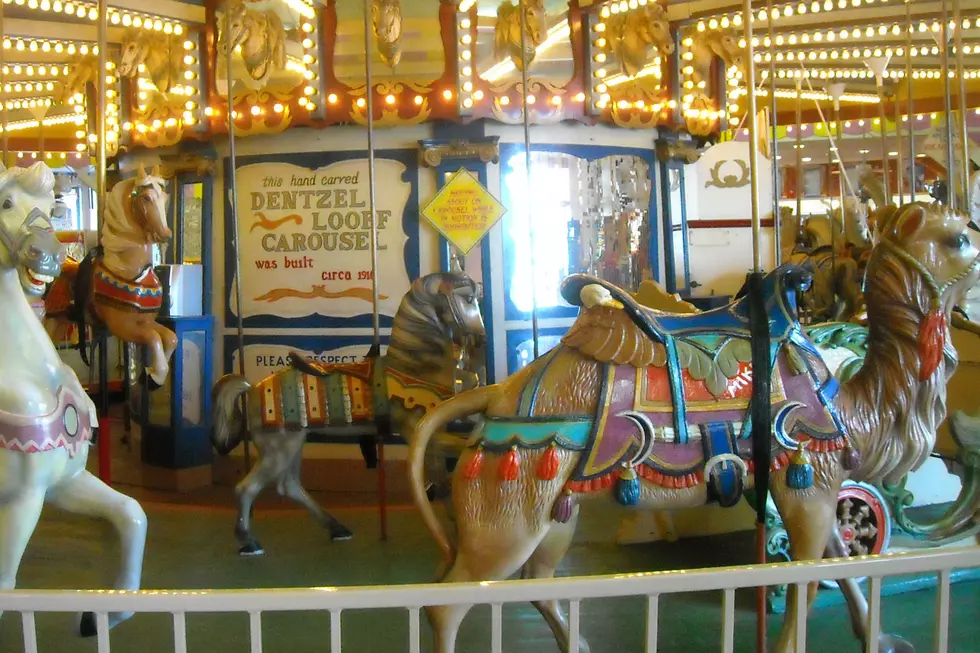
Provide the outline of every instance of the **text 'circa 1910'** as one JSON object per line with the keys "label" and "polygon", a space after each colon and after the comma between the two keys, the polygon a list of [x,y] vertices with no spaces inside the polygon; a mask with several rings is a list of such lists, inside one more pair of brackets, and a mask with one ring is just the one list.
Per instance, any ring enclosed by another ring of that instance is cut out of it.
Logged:
{"label": "text 'circa 1910'", "polygon": [[403,215],[413,188],[403,178],[407,166],[397,161],[378,157],[376,165],[377,204],[373,213],[369,204],[367,160],[361,158],[342,161],[314,170],[283,162],[267,162],[245,165],[238,169],[240,243],[242,248],[243,316],[262,314],[294,318],[318,314],[333,317],[350,317],[372,312],[371,236],[376,224],[379,278],[384,279],[385,291],[379,301],[379,313],[394,316],[400,298],[410,285],[403,251],[408,238],[403,228]]}

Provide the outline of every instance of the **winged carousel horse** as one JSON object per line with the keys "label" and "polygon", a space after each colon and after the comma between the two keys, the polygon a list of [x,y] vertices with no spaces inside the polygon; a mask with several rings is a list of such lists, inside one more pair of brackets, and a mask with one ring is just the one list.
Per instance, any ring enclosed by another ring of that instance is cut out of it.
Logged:
{"label": "winged carousel horse", "polygon": [[402,35],[403,23],[402,7],[401,0],[372,0],[371,8],[373,32],[382,61],[388,66],[393,68],[399,63],[402,53],[400,40]]}
{"label": "winged carousel horse", "polygon": [[[139,589],[147,526],[145,515],[138,502],[113,490],[85,469],[90,442],[97,423],[96,409],[71,368],[62,361],[36,315],[32,311],[26,296],[39,296],[51,280],[59,275],[65,255],[48,218],[54,205],[54,174],[41,162],[29,168],[13,168],[0,171],[0,301],[4,307],[0,314],[0,590],[12,590],[22,557],[39,520],[45,501],[75,514],[105,518],[116,528],[121,541],[122,564],[114,586],[125,591]],[[80,627],[82,635],[94,635],[97,627],[92,613],[84,613]],[[110,614],[110,627],[131,616],[127,613]]]}
{"label": "winged carousel horse", "polygon": [[[485,334],[475,283],[462,273],[434,273],[417,280],[403,299],[395,316],[386,354],[374,351],[362,362],[351,364],[319,365],[292,354],[290,367],[272,374],[253,386],[241,375],[226,375],[213,387],[213,446],[224,455],[249,436],[259,451],[259,461],[236,488],[239,512],[236,530],[241,555],[261,555],[264,551],[251,532],[251,506],[256,497],[269,483],[275,483],[281,493],[303,505],[328,529],[333,540],[351,539],[351,532],[316,503],[301,485],[302,447],[310,431],[362,439],[362,451],[370,467],[373,450],[362,438],[397,433],[409,440],[415,424],[425,411],[455,394],[457,378],[468,379],[471,386],[478,382],[473,373],[458,375],[461,358],[472,352],[469,345],[478,345]],[[438,475],[446,466],[437,456],[429,467]],[[238,402],[247,394],[249,415],[244,419]]]}
{"label": "winged carousel horse", "polygon": [[[745,297],[728,307],[691,315],[675,315],[642,309],[629,294],[594,278],[576,274],[562,285],[565,300],[584,307],[560,346],[498,385],[467,391],[429,411],[417,425],[409,450],[411,491],[425,521],[449,565],[445,581],[499,581],[522,569],[524,577],[551,577],[571,542],[578,514],[576,500],[595,497],[645,509],[677,509],[714,502],[731,506],[753,482],[750,444],[753,374]],[[915,203],[898,208],[885,222],[868,265],[866,294],[869,341],[865,364],[845,383],[839,384],[797,322],[792,290],[799,284],[798,268],[780,268],[766,276],[763,292],[771,325],[770,357],[772,417],[770,491],[788,530],[794,560],[811,560],[844,550],[835,528],[838,493],[844,480],[895,482],[923,463],[933,449],[937,427],[945,417],[945,387],[958,362],[946,323],[951,308],[980,277],[980,235],[968,228],[968,221],[939,207]],[[423,460],[429,438],[451,420],[477,413],[484,422],[454,471],[452,497],[457,533],[453,546],[423,491]],[[468,606],[427,607],[439,653],[453,652],[456,632]],[[818,585],[812,584],[806,598],[789,588],[787,617],[775,651],[794,651],[798,601],[812,601]],[[840,583],[852,607],[852,627],[865,639],[867,607],[854,581]],[[556,603],[537,603],[564,651],[568,649],[568,626]]]}
{"label": "winged carousel horse", "polygon": [[[516,5],[508,0],[504,0],[498,8],[494,34],[495,57],[502,60],[508,56],[519,71],[523,70],[525,58],[529,67],[536,55],[537,48],[544,40],[547,34],[546,19],[546,11],[543,0],[526,0]],[[524,38],[522,38],[522,21],[520,12],[524,8]]]}
{"label": "winged carousel horse", "polygon": [[95,84],[97,80],[99,67],[99,59],[97,55],[90,54],[77,56],[72,62],[67,76],[59,85],[54,95],[53,99],[56,104],[63,104],[79,94],[84,95],[88,84]]}
{"label": "winged carousel horse", "polygon": [[226,56],[240,47],[240,53],[248,74],[247,83],[260,86],[264,85],[273,74],[285,69],[287,61],[285,44],[286,40],[285,28],[279,15],[274,10],[260,11],[249,9],[245,0],[227,0],[224,9],[230,13],[230,28],[225,30],[226,20],[220,20],[220,31],[216,51]]}
{"label": "winged carousel horse", "polygon": [[675,48],[666,11],[660,4],[649,3],[637,9],[610,15],[606,20],[606,30],[612,50],[615,54],[622,73],[630,78],[638,75],[652,59],[649,53],[649,47],[654,47],[661,58],[665,60],[667,56],[673,54]]}
{"label": "winged carousel horse", "polygon": [[[47,313],[52,317],[62,314],[76,323],[82,357],[87,364],[86,324],[105,329],[120,340],[146,346],[150,353],[149,381],[155,387],[164,385],[169,372],[169,361],[177,345],[176,334],[155,321],[163,302],[162,286],[152,267],[152,247],[168,242],[172,235],[166,220],[167,195],[166,184],[155,168],[149,175],[140,164],[136,177],[120,181],[109,192],[102,231],[101,246],[91,250],[71,274],[65,274],[52,285]],[[68,294],[69,302],[54,301]]]}
{"label": "winged carousel horse", "polygon": [[163,94],[169,94],[172,88],[182,82],[181,75],[184,54],[180,38],[175,35],[137,28],[129,28],[123,35],[118,73],[123,77],[134,78],[138,76],[142,67],[158,91]]}

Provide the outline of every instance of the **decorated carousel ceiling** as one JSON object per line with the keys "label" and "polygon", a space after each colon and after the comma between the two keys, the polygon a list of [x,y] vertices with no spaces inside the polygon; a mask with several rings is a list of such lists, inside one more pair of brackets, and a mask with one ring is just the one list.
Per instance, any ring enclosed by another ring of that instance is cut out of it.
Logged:
{"label": "decorated carousel ceiling", "polygon": [[[3,5],[2,91],[10,152],[92,155],[98,116],[107,116],[107,149],[168,146],[187,139],[203,140],[227,131],[229,87],[237,135],[274,133],[293,126],[366,125],[369,103],[378,126],[400,126],[434,119],[522,121],[525,74],[531,122],[605,122],[628,128],[665,128],[712,139],[744,125],[747,67],[745,28],[741,2],[624,0],[525,0],[524,33],[521,37],[521,11],[514,0],[236,0],[199,2],[125,0],[109,3],[104,97],[98,93],[98,7],[93,1],[7,0]],[[948,70],[952,110],[958,109],[962,82],[971,125],[980,126],[980,0],[903,2],[899,0],[806,0],[795,2],[753,2],[752,28],[759,108],[770,107],[773,92],[780,135],[792,139],[797,109],[815,145],[822,139],[817,126],[836,120],[831,94],[840,96],[840,118],[856,157],[882,155],[878,134],[883,110],[886,129],[912,124],[925,139],[946,115],[943,70]],[[371,90],[367,88],[366,52],[371,62]],[[372,19],[365,30],[365,8]]]}

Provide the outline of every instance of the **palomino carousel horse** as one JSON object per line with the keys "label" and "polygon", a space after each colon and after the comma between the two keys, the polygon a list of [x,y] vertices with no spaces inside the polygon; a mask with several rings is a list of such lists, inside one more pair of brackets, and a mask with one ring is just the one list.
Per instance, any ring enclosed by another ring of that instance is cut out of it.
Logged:
{"label": "palomino carousel horse", "polygon": [[[509,0],[504,0],[498,8],[494,34],[495,57],[500,60],[509,57],[519,71],[523,69],[525,57],[529,67],[536,56],[536,48],[544,41],[547,32],[546,21],[546,11],[543,0],[526,0],[516,5]],[[524,8],[525,39],[522,39],[520,7]],[[522,57],[522,42],[524,49]]]}
{"label": "palomino carousel horse", "polygon": [[183,55],[182,41],[179,36],[138,28],[129,28],[124,34],[118,72],[121,77],[136,78],[142,65],[147,75],[159,92],[167,95],[175,85],[182,84]]}
{"label": "palomino carousel horse", "polygon": [[[710,500],[732,506],[751,481],[750,409],[752,371],[745,299],[721,309],[690,315],[674,315],[641,309],[629,295],[592,277],[574,275],[563,286],[564,299],[578,305],[591,296],[561,345],[500,384],[468,391],[430,410],[417,425],[409,453],[412,494],[449,567],[445,581],[499,581],[522,569],[525,577],[551,577],[568,549],[578,515],[576,498],[599,497],[647,509],[672,509],[703,505]],[[838,385],[796,320],[791,291],[798,270],[781,268],[766,276],[764,292],[771,326],[772,418],[770,489],[789,534],[794,560],[812,560],[844,550],[835,528],[839,489],[844,480],[894,482],[922,464],[933,448],[938,425],[945,417],[945,386],[958,362],[946,323],[949,310],[980,277],[980,235],[969,229],[967,220],[917,202],[900,208],[885,222],[867,269],[869,340],[866,363],[848,382]],[[458,542],[454,548],[423,492],[423,460],[429,437],[452,419],[481,413],[485,422],[455,469],[452,492]],[[427,607],[439,653],[450,652],[467,606]],[[806,599],[790,587],[786,620],[776,652],[794,651],[798,601],[811,601],[818,585],[812,584]],[[852,608],[852,627],[864,639],[867,607],[854,582],[841,583]],[[564,651],[568,649],[568,627],[555,602],[538,604]]]}
{"label": "palomino carousel horse", "polygon": [[[90,440],[97,423],[96,409],[71,368],[62,361],[39,320],[30,309],[26,295],[39,295],[53,278],[59,275],[64,253],[47,217],[54,203],[54,176],[42,162],[28,169],[16,168],[0,171],[0,301],[4,307],[0,314],[0,515],[0,590],[13,589],[20,562],[46,501],[70,512],[108,519],[119,533],[122,549],[122,565],[114,587],[129,590],[139,589],[146,532],[146,517],[138,502],[111,489],[86,470]],[[86,612],[81,623],[82,635],[94,635],[96,630],[94,616]],[[123,613],[110,615],[110,627],[132,615]]]}
{"label": "palomino carousel horse", "polygon": [[651,46],[655,47],[656,53],[663,61],[674,52],[675,47],[666,11],[660,4],[648,3],[641,8],[634,10],[611,15],[606,20],[606,32],[622,73],[629,77],[635,77],[652,59],[648,51]]}
{"label": "palomino carousel horse", "polygon": [[[309,432],[352,437],[397,433],[408,440],[423,412],[455,394],[456,369],[459,359],[454,353],[454,345],[465,345],[468,339],[482,340],[485,333],[475,284],[468,276],[455,273],[434,273],[417,280],[403,299],[396,314],[385,356],[373,352],[360,364],[316,365],[292,354],[290,366],[267,377],[254,387],[241,375],[222,376],[213,389],[213,442],[218,453],[227,454],[245,437],[251,437],[259,451],[259,461],[236,488],[239,513],[235,532],[243,555],[261,555],[264,551],[251,532],[251,510],[254,499],[269,483],[276,483],[278,491],[304,506],[328,529],[333,540],[351,539],[351,532],[316,503],[301,485],[302,448]],[[370,466],[373,450],[362,438],[362,451]],[[247,394],[248,417],[243,421],[239,400]],[[438,473],[438,459],[431,466]]]}
{"label": "palomino carousel horse", "polygon": [[286,38],[285,29],[279,16],[274,10],[260,11],[249,9],[245,0],[226,0],[225,10],[231,13],[230,30],[225,30],[226,20],[220,19],[218,46],[215,50],[225,56],[240,46],[242,58],[251,84],[264,85],[272,75],[285,69],[287,61],[285,45]]}
{"label": "palomino carousel horse", "polygon": [[371,5],[372,23],[375,39],[381,59],[388,66],[393,68],[399,63],[402,53],[400,40],[402,35],[402,27],[403,21],[401,0],[372,0]]}
{"label": "palomino carousel horse", "polygon": [[[155,321],[162,304],[162,286],[152,267],[152,249],[154,245],[168,242],[172,234],[166,222],[167,186],[157,169],[147,176],[141,164],[135,178],[123,180],[115,185],[109,195],[104,216],[101,248],[93,248],[78,267],[73,280],[67,274],[55,283],[69,284],[71,301],[69,316],[78,326],[79,348],[87,365],[85,335],[87,322],[97,327],[104,327],[121,341],[147,346],[151,355],[148,379],[156,386],[163,386],[169,372],[169,360],[178,343],[174,333]],[[63,292],[54,286],[49,297],[63,296]],[[56,307],[49,304],[48,315],[55,315]]]}

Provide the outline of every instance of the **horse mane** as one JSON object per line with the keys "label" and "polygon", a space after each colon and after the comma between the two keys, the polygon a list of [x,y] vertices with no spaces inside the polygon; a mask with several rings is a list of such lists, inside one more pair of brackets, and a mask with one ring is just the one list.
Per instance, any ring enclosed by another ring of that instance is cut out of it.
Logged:
{"label": "horse mane", "polygon": [[844,385],[842,395],[847,404],[844,419],[852,436],[867,438],[862,456],[861,477],[872,481],[883,479],[888,483],[895,483],[924,462],[935,445],[937,429],[946,416],[946,381],[955,370],[958,360],[948,329],[945,334],[944,362],[926,381],[920,381],[919,327],[930,308],[930,291],[922,274],[908,265],[891,248],[879,246],[874,249],[867,268],[865,296],[868,316],[868,354],[862,368]]}
{"label": "horse mane", "polygon": [[440,320],[438,301],[441,294],[438,290],[431,291],[434,276],[441,282],[450,281],[455,288],[474,283],[468,277],[447,273],[437,273],[416,280],[404,297],[395,316],[386,356],[390,362],[395,362],[406,368],[428,371],[439,370],[451,346],[449,342],[450,335],[449,328]]}
{"label": "horse mane", "polygon": [[16,167],[6,168],[0,171],[0,190],[15,183],[26,192],[34,196],[45,196],[54,193],[55,183],[55,175],[48,166],[42,162],[38,162],[28,168]]}

